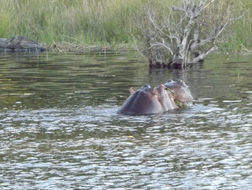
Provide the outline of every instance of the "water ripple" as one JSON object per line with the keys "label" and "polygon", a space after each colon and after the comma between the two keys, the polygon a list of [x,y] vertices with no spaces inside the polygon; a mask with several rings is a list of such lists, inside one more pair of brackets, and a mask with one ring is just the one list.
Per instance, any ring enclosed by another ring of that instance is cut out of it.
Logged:
{"label": "water ripple", "polygon": [[[170,78],[177,78],[184,77],[184,73],[164,71],[160,73],[150,72],[134,57],[128,57],[124,55],[111,55],[107,57],[78,56],[54,57],[53,61],[45,59],[41,66],[28,61],[21,66],[10,59],[0,58],[0,63],[3,68],[0,72],[1,105],[0,116],[0,189],[7,189],[137,189],[250,189],[252,182],[252,172],[251,168],[252,158],[252,120],[250,80],[249,69],[241,70],[240,75],[248,78],[238,82],[232,71],[227,70],[222,64],[213,70],[204,69],[191,71],[188,82],[195,98],[193,106],[183,110],[178,110],[161,114],[136,117],[116,114],[117,110],[129,94],[127,89],[131,86],[139,87],[144,83],[158,84]],[[127,59],[134,61],[127,63]]]}

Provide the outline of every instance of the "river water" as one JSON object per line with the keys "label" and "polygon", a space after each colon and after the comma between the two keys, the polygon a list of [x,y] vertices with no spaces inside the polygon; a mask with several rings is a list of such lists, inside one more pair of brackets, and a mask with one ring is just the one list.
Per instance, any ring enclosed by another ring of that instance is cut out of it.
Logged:
{"label": "river water", "polygon": [[[198,65],[186,71],[153,70],[149,71],[148,64],[134,52],[127,52],[118,54],[75,55],[69,54],[44,54],[38,55],[0,54],[0,189],[60,189],[194,189],[251,189],[252,183],[252,56],[233,56],[213,55],[202,65]],[[194,97],[194,102],[192,107],[156,115],[140,116],[130,116],[120,115],[115,112],[129,95],[128,89],[133,86],[137,88],[145,84],[157,85],[169,79],[184,79],[189,86]]]}

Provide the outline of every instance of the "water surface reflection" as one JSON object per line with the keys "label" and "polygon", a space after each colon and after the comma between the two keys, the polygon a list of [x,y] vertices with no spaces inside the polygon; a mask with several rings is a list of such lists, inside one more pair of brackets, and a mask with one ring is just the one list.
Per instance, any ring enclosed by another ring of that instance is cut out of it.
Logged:
{"label": "water surface reflection", "polygon": [[[252,101],[251,76],[252,70],[251,57],[240,57],[250,63],[227,63],[227,58],[218,57],[210,59],[201,67],[196,67],[186,72],[155,71],[149,72],[148,66],[132,52],[124,54],[96,55],[35,55],[19,56],[1,55],[0,62],[0,184],[1,189],[158,189],[249,189],[252,184],[252,139],[252,115],[251,106]],[[118,115],[116,111],[129,94],[127,89],[132,86],[139,87],[146,83],[156,85],[170,78],[187,80],[195,99],[194,104],[191,108],[155,115],[134,117]]]}

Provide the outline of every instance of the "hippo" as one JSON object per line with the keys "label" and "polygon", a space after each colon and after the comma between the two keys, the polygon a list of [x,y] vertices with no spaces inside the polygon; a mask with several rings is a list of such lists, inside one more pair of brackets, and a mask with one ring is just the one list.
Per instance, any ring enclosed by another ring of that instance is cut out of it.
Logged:
{"label": "hippo", "polygon": [[130,92],[131,94],[118,111],[119,114],[132,115],[144,115],[161,113],[183,107],[187,105],[192,101],[192,97],[189,89],[187,85],[182,81],[177,81],[169,80],[164,84],[162,84],[157,87],[152,88],[150,85],[145,85],[137,90],[133,89],[135,88],[130,88]]}
{"label": "hippo", "polygon": [[0,38],[0,52],[29,52],[31,51],[42,52],[46,50],[46,48],[45,48],[37,42],[29,39],[22,36],[13,36],[15,37],[7,38]]}
{"label": "hippo", "polygon": [[172,92],[173,96],[175,102],[178,107],[183,107],[187,106],[191,104],[193,100],[193,98],[190,91],[188,86],[186,85],[184,81],[180,80],[175,81],[173,80],[169,80],[164,84],[167,89],[168,90]]}
{"label": "hippo", "polygon": [[122,114],[131,115],[142,115],[160,113],[171,110],[176,109],[177,107],[173,99],[172,94],[171,92],[166,90],[166,88],[162,83],[160,86],[153,88],[148,85],[143,85],[140,89],[136,90],[134,88],[130,88],[130,92],[131,94],[129,97],[118,111],[118,113]]}

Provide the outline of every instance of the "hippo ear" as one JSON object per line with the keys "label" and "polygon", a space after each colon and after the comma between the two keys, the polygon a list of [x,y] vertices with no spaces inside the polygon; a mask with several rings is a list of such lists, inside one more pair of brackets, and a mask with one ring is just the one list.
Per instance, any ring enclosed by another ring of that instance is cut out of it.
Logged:
{"label": "hippo ear", "polygon": [[159,86],[163,89],[166,89],[166,86],[163,84],[162,84]]}
{"label": "hippo ear", "polygon": [[186,83],[182,80],[179,81],[182,86],[187,87],[188,87]]}
{"label": "hippo ear", "polygon": [[179,85],[183,85],[183,83],[184,81],[180,79],[176,80],[176,81]]}
{"label": "hippo ear", "polygon": [[130,94],[134,94],[136,90],[132,87],[129,89]]}

